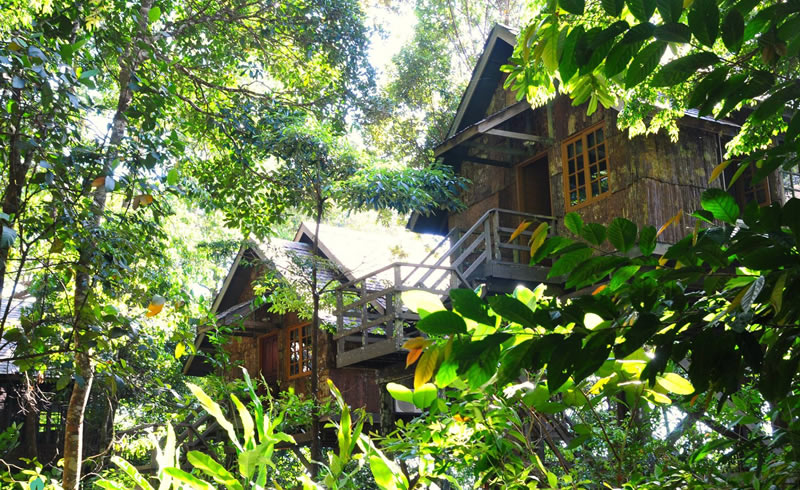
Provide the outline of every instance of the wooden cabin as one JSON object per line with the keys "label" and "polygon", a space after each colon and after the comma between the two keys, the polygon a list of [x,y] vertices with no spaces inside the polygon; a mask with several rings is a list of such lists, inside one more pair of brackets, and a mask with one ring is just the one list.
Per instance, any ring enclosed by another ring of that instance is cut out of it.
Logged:
{"label": "wooden cabin", "polygon": [[[191,356],[184,366],[184,374],[199,376],[215,371],[229,378],[241,377],[241,367],[247,369],[252,377],[264,379],[274,393],[291,389],[301,396],[309,396],[311,388],[311,326],[308,315],[310,310],[276,312],[268,296],[279,287],[288,287],[308,296],[311,264],[315,259],[319,268],[318,279],[320,288],[331,282],[346,283],[389,262],[405,257],[420,257],[431,246],[430,240],[407,231],[393,234],[387,231],[366,232],[325,225],[321,225],[317,260],[312,254],[313,226],[302,224],[293,241],[273,239],[266,243],[246,241],[241,247],[212,306],[216,323],[199,328],[195,342],[197,354]],[[336,322],[332,312],[323,309],[321,316],[323,327],[319,337],[319,386],[324,397],[327,390],[327,379],[332,380],[342,393],[346,402],[353,408],[364,408],[376,422],[388,422],[412,412],[411,408],[394,403],[379,385],[392,381],[407,382],[406,378],[414,374],[401,371],[379,373],[375,366],[336,366],[336,344],[330,331]],[[215,365],[210,354],[215,350],[210,338],[217,331],[226,331],[228,339],[223,347],[227,357],[222,364]],[[303,441],[302,433],[295,438]]]}
{"label": "wooden cabin", "polygon": [[[551,233],[569,233],[562,225],[566,212],[577,212],[585,222],[609,223],[615,216],[629,219],[639,226],[660,227],[683,209],[686,213],[678,226],[668,228],[659,238],[658,252],[690,233],[695,223],[689,214],[700,207],[701,193],[710,186],[727,188],[742,205],[754,199],[762,206],[800,196],[800,172],[775,173],[754,188],[745,174],[730,188],[726,187],[733,169],[709,185],[711,171],[722,161],[726,143],[739,132],[742,120],[716,120],[688,111],[679,122],[679,138],[676,143],[663,133],[631,137],[617,128],[618,108],[600,109],[588,116],[586,104],[574,108],[568,96],[558,96],[541,107],[534,108],[503,87],[507,75],[499,70],[512,54],[517,35],[499,24],[492,30],[453,119],[446,140],[434,149],[434,155],[473,183],[461,196],[467,208],[461,213],[438,212],[430,216],[412,215],[407,228],[419,232],[445,235],[438,249],[421,263],[405,267],[393,264],[394,281],[384,287],[372,287],[375,278],[369,275],[342,285],[337,313],[337,366],[358,365],[380,366],[392,358],[408,336],[420,335],[414,328],[416,317],[402,306],[402,291],[422,288],[446,298],[449,288],[483,285],[490,293],[509,292],[518,284],[533,286],[544,282],[558,295],[562,290],[558,280],[547,279],[547,265],[530,266],[527,243],[533,231],[527,231],[510,244],[509,238],[521,221],[549,222]],[[341,340],[361,335],[361,344]]]}

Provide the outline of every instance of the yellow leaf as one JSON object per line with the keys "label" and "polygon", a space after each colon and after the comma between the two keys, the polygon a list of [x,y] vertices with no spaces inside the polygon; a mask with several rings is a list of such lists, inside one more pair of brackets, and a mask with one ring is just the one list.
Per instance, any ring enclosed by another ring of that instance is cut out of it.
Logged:
{"label": "yellow leaf", "polygon": [[428,345],[429,345],[431,341],[422,337],[416,337],[408,340],[403,344],[402,348],[409,350],[422,349]]}
{"label": "yellow leaf", "polygon": [[680,395],[691,395],[695,390],[692,384],[687,380],[675,373],[666,373],[662,376],[656,376],[656,384],[668,392]]}
{"label": "yellow leaf", "polygon": [[532,236],[531,241],[531,246],[530,253],[532,257],[536,252],[539,249],[546,239],[549,226],[545,221],[537,227]]}
{"label": "yellow leaf", "polygon": [[776,314],[778,314],[782,307],[782,301],[785,284],[787,277],[787,272],[783,272],[776,281],[775,286],[771,294],[769,302],[774,309]]}
{"label": "yellow leaf", "polygon": [[663,225],[658,231],[656,235],[656,236],[660,236],[669,226],[676,223],[680,220],[683,215],[683,209],[680,209],[676,215],[674,216]]}
{"label": "yellow leaf", "polygon": [[710,184],[719,177],[722,172],[732,163],[732,160],[725,160],[718,165],[713,169],[708,182]]}
{"label": "yellow leaf", "polygon": [[730,312],[734,310],[741,305],[741,303],[745,295],[750,288],[748,284],[748,286],[742,288],[742,290],[737,295],[727,308],[726,312]]}
{"label": "yellow leaf", "polygon": [[152,195],[148,194],[143,194],[134,197],[132,203],[133,209],[137,209],[138,207],[142,207],[147,206],[153,203],[154,199]]}
{"label": "yellow leaf", "polygon": [[607,285],[605,284],[597,287],[592,293],[592,295],[596,295],[598,294],[607,288]]}
{"label": "yellow leaf", "polygon": [[104,185],[106,177],[104,175],[93,180],[91,184],[91,187],[96,188]]}
{"label": "yellow leaf", "polygon": [[646,390],[646,392],[654,403],[661,404],[671,404],[672,400],[667,396],[657,392],[650,390]]}
{"label": "yellow leaf", "polygon": [[692,237],[692,246],[696,246],[698,237],[699,231],[701,227],[701,219],[700,221],[699,219],[695,221],[695,224]]}
{"label": "yellow leaf", "polygon": [[508,244],[512,242],[532,224],[532,222],[530,221],[523,221],[514,231],[511,235],[508,241]]}
{"label": "yellow leaf", "polygon": [[425,351],[419,361],[415,370],[414,385],[415,389],[417,389],[429,381],[433,375],[435,369],[438,356],[438,349],[430,349]]}
{"label": "yellow leaf", "polygon": [[663,256],[660,259],[659,257],[658,264],[661,268],[662,267],[667,264],[667,263],[669,259]]}
{"label": "yellow leaf", "polygon": [[163,296],[155,295],[148,306],[146,316],[148,317],[152,317],[158,314],[162,310],[166,300]]}
{"label": "yellow leaf", "polygon": [[423,352],[423,351],[422,347],[417,349],[413,349],[409,350],[409,352],[407,356],[406,364],[406,368],[407,368],[419,359]]}
{"label": "yellow leaf", "polygon": [[176,346],[174,355],[176,359],[180,359],[185,352],[186,351],[186,347],[184,343],[183,342],[179,342]]}

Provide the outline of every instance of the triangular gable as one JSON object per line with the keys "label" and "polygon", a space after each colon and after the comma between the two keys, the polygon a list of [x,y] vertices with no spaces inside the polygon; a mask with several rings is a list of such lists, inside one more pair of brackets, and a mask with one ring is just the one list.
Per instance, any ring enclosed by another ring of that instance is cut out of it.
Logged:
{"label": "triangular gable", "polygon": [[447,138],[451,137],[468,126],[477,122],[485,117],[486,110],[493,94],[502,76],[500,68],[512,54],[516,40],[516,36],[508,27],[498,24],[492,29],[486,42],[482,53],[474,69],[469,83],[462,97],[455,117],[452,122],[448,132]]}

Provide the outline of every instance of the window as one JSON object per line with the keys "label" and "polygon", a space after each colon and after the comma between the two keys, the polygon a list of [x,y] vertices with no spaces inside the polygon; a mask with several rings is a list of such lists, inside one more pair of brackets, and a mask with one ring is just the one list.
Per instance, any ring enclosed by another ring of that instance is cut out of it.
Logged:
{"label": "window", "polygon": [[755,201],[761,206],[765,206],[771,203],[768,178],[763,179],[754,185],[752,181],[755,173],[753,165],[749,165],[742,173],[729,191],[733,195],[740,207],[744,208],[750,201]]}
{"label": "window", "polygon": [[288,378],[291,379],[311,374],[311,324],[305,323],[288,328]]}
{"label": "window", "polygon": [[604,130],[602,126],[595,126],[565,141],[562,149],[564,157],[564,178],[567,210],[593,201],[608,194],[610,189]]}
{"label": "window", "polygon": [[783,188],[786,201],[793,198],[800,198],[800,165],[794,167],[789,170],[784,170],[781,174]]}

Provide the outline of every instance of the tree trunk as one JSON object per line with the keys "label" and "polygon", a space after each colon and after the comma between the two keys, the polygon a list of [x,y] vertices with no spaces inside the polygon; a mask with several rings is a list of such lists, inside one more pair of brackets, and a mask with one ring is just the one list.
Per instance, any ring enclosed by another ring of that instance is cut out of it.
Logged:
{"label": "tree trunk", "polygon": [[320,440],[319,399],[319,322],[320,297],[318,286],[318,269],[317,256],[319,248],[319,233],[323,210],[323,201],[318,192],[316,205],[315,228],[312,252],[312,266],[311,275],[313,311],[312,316],[312,362],[311,387],[313,406],[311,431],[312,435],[311,446],[311,458],[312,468],[311,475],[314,479],[318,472],[318,464],[322,459]]}
{"label": "tree trunk", "polygon": [[[78,488],[81,476],[83,427],[84,415],[94,377],[89,350],[82,342],[82,334],[87,326],[82,311],[92,292],[90,269],[96,246],[89,240],[82,244],[76,269],[76,280],[74,302],[75,319],[73,341],[75,356],[76,380],[66,413],[64,459],[63,486],[65,490],[74,490]],[[139,32],[133,37],[130,47],[119,59],[120,68],[118,80],[119,90],[119,97],[109,140],[109,150],[104,162],[103,176],[108,175],[111,170],[111,164],[117,156],[119,147],[127,128],[127,120],[125,114],[130,105],[133,93],[129,85],[132,76],[142,56],[139,44],[144,42],[144,37],[147,32],[147,19],[153,0],[143,0],[140,7],[138,24]],[[92,220],[86,224],[87,228],[98,228],[101,224],[106,204],[106,187],[100,184],[95,191],[92,206]]]}

